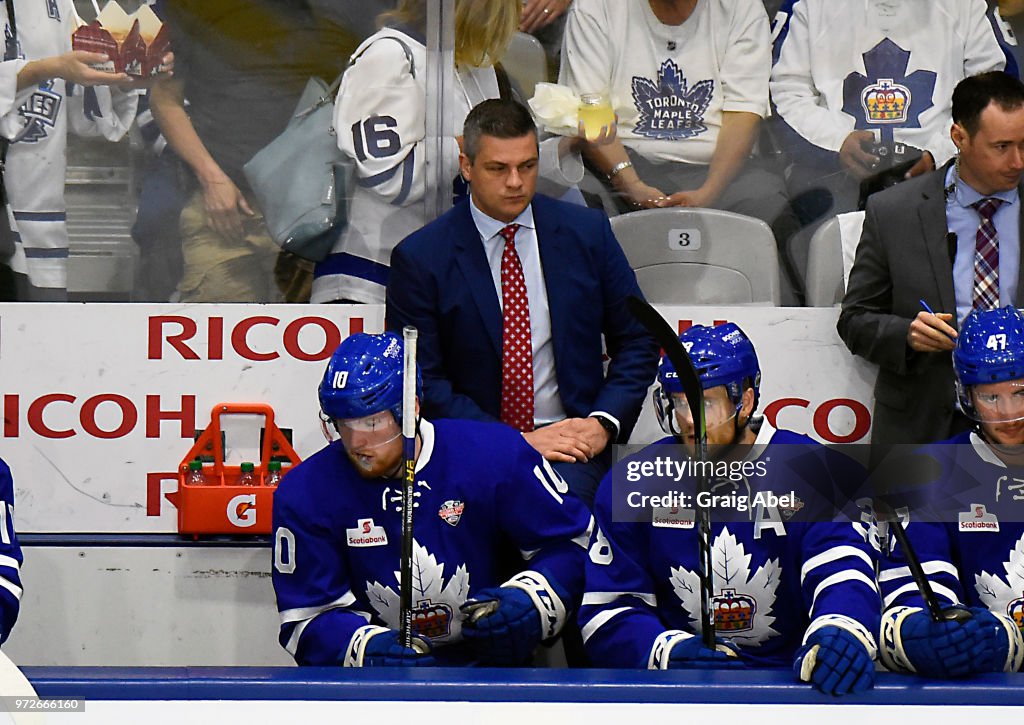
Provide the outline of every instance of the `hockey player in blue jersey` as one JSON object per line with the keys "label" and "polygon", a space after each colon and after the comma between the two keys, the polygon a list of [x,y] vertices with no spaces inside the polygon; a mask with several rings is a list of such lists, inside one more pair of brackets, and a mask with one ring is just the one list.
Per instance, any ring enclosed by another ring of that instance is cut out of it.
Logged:
{"label": "hockey player in blue jersey", "polygon": [[[760,371],[754,347],[740,328],[732,323],[714,327],[693,326],[680,337],[698,372],[705,396],[707,439],[716,462],[762,462],[765,475],[711,481],[711,494],[796,491],[785,506],[756,506],[741,516],[734,509],[726,522],[712,509],[711,525],[715,595],[712,604],[719,644],[715,652],[704,647],[701,639],[698,540],[693,510],[677,507],[646,509],[643,520],[625,521],[613,497],[629,489],[620,477],[631,459],[622,460],[601,483],[595,505],[596,525],[586,569],[586,590],[579,618],[587,651],[595,666],[661,669],[748,666],[793,666],[800,677],[828,693],[860,692],[872,686],[880,603],[874,576],[874,551],[851,523],[805,523],[795,512],[816,506],[815,489],[832,486],[837,454],[801,435],[772,428],[762,418],[753,418],[759,395]],[[680,382],[669,360],[662,359],[654,396],[659,419],[669,436],[639,453],[649,459],[678,441],[692,448],[695,432]],[[692,477],[676,485],[689,496],[695,492]]]}
{"label": "hockey player in blue jersey", "polygon": [[23,558],[15,530],[13,517],[14,507],[14,495],[13,482],[10,467],[0,458],[0,643],[6,641],[18,617],[22,592],[20,568]]}
{"label": "hockey player in blue jersey", "polygon": [[961,326],[953,356],[959,402],[963,411],[975,422],[975,429],[922,449],[940,462],[942,473],[929,494],[917,492],[918,508],[910,507],[906,533],[941,606],[964,606],[974,615],[965,621],[933,622],[907,565],[902,550],[892,541],[883,547],[879,579],[884,605],[881,658],[889,668],[934,677],[957,677],[983,672],[1020,670],[1024,654],[1020,628],[1024,626],[1024,371],[1024,314],[1010,306],[1000,309],[971,312]]}
{"label": "hockey player in blue jersey", "polygon": [[[591,516],[545,460],[515,430],[503,425],[454,420],[418,420],[413,565],[413,627],[418,646],[408,650],[399,644],[400,493],[403,441],[401,435],[402,341],[393,334],[359,334],[347,338],[333,354],[318,391],[324,425],[337,439],[289,472],[274,496],[273,580],[281,619],[280,642],[300,665],[363,666],[443,664],[520,665],[526,663],[537,645],[558,635],[578,605],[583,585],[583,564],[590,532]],[[502,584],[498,562],[503,547],[518,548],[526,562],[526,569]]]}

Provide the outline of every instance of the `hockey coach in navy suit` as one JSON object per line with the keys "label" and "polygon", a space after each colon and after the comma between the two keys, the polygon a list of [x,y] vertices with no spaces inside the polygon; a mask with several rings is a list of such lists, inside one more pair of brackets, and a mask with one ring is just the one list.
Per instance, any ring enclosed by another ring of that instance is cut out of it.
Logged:
{"label": "hockey coach in navy suit", "polygon": [[527,109],[515,101],[492,99],[479,104],[466,118],[460,167],[472,196],[404,240],[393,251],[387,293],[386,326],[395,332],[410,324],[419,329],[418,355],[424,378],[424,413],[427,417],[500,420],[523,431],[525,437],[563,477],[570,488],[590,505],[596,486],[611,464],[611,443],[627,441],[657,368],[658,346],[629,313],[625,303],[629,295],[641,295],[634,274],[603,213],[535,194],[539,163],[536,127]]}

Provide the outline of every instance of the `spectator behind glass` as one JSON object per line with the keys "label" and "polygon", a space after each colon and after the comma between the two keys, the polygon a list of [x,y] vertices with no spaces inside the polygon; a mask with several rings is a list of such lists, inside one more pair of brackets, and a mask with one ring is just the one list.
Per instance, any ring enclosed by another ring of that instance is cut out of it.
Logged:
{"label": "spectator behind glass", "polygon": [[139,107],[136,124],[145,149],[140,176],[136,215],[131,230],[132,239],[138,247],[139,254],[135,268],[132,296],[133,301],[165,302],[174,298],[182,275],[183,264],[179,223],[181,212],[191,195],[192,176],[174,152],[169,149],[149,108],[149,94],[139,98]]}
{"label": "spectator behind glass", "polygon": [[[764,7],[758,0],[576,0],[569,14],[559,81],[580,93],[608,92],[619,117],[619,142],[589,149],[585,155],[594,172],[614,190],[619,211],[668,206],[709,207],[741,213],[764,220],[772,227],[780,247],[783,268],[789,267],[784,245],[799,225],[786,200],[783,181],[751,154],[762,118],[768,112],[768,80],[770,69],[769,26]],[[795,280],[790,277],[785,301],[792,303]]]}
{"label": "spectator behind glass", "polygon": [[[381,17],[382,29],[360,45],[342,83],[334,109],[339,147],[355,161],[357,180],[349,206],[350,222],[328,259],[316,266],[312,302],[338,302],[383,303],[390,255],[397,242],[427,222],[423,200],[426,182],[425,137],[426,91],[425,0],[401,0],[396,10]],[[454,119],[456,136],[461,136],[463,121],[471,108],[485,99],[511,96],[504,73],[496,71],[495,62],[501,58],[520,21],[521,0],[455,0],[455,93],[445,100]],[[547,190],[560,194],[582,178],[582,164],[574,150],[577,140],[551,138],[542,143],[541,176],[550,182]],[[445,162],[454,170],[461,143],[455,136],[444,143]]]}
{"label": "spectator behind glass", "polygon": [[987,0],[988,9],[998,7],[999,14],[1011,31],[1006,34],[1006,40],[1010,42],[1010,48],[1019,70],[1024,62],[1022,55],[1022,49],[1017,38],[1024,34],[1024,0]]}
{"label": "spectator behind glass", "polygon": [[13,256],[0,262],[0,297],[7,300],[56,301],[67,300],[67,264],[69,247],[64,196],[68,128],[81,136],[101,136],[114,142],[124,135],[134,118],[137,99],[127,74],[98,71],[88,65],[103,61],[106,56],[71,50],[71,36],[77,24],[72,0],[58,0],[44,3],[15,0],[14,9],[17,28],[17,43],[13,43],[6,3],[0,3],[0,15],[5,39],[0,71],[0,132],[12,142],[7,154],[5,180],[15,230],[20,237]]}
{"label": "spectator behind glass", "polygon": [[1005,25],[992,13],[987,16],[985,0],[874,0],[838,3],[827,0],[785,0],[779,14],[771,88],[779,140],[790,156],[789,191],[805,224],[858,208],[860,181],[878,172],[880,157],[871,147],[879,141],[890,150],[897,141],[924,151],[920,161],[905,173],[909,179],[945,163],[956,151],[949,137],[952,89],[962,78],[991,70],[1007,70],[1016,75],[1016,66],[1003,36]]}
{"label": "spectator behind glass", "polygon": [[522,0],[523,7],[519,30],[533,35],[540,41],[550,62],[557,63],[560,56],[565,25],[565,16],[573,0]]}
{"label": "spectator behind glass", "polygon": [[339,27],[344,28],[357,39],[357,43],[371,35],[378,29],[376,22],[381,14],[395,9],[398,0],[325,0],[317,4],[318,14],[328,21]]}
{"label": "spectator behind glass", "polygon": [[[333,78],[340,70],[345,34],[331,23],[324,22],[313,4],[304,0],[180,0],[167,5],[165,17],[179,61],[175,78],[155,85],[151,94],[151,109],[172,150],[188,165],[200,185],[181,213],[184,271],[179,290],[183,302],[307,302],[311,271],[307,262],[281,252],[270,238],[258,209],[248,200],[249,190],[242,172],[242,165],[283,130],[310,75]],[[184,97],[191,103],[186,113]]]}

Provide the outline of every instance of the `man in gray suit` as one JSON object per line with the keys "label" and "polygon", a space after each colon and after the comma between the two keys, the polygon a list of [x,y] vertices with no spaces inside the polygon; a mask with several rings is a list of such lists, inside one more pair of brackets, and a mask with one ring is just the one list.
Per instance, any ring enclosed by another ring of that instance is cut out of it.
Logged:
{"label": "man in gray suit", "polygon": [[873,443],[918,443],[945,439],[969,427],[967,420],[956,408],[951,357],[959,324],[972,309],[1024,304],[1020,256],[1022,219],[1021,176],[1024,171],[1024,84],[998,70],[961,80],[953,93],[951,138],[958,149],[958,158],[939,169],[874,195],[869,199],[863,230],[836,329],[850,350],[879,365],[873,421]]}

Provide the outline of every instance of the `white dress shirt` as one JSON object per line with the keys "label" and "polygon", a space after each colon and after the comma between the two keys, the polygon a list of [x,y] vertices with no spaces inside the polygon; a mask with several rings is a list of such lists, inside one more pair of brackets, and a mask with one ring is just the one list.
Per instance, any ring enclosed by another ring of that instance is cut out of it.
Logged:
{"label": "white dress shirt", "polygon": [[[551,324],[546,286],[539,251],[532,206],[528,206],[512,223],[521,225],[515,237],[515,245],[521,261],[527,290],[532,341],[533,371],[535,402],[534,413],[535,425],[540,426],[564,419],[566,414],[560,399],[556,375]],[[508,225],[488,216],[477,207],[471,196],[471,214],[482,241],[500,307],[502,303],[501,282],[501,263],[505,242],[500,232]]]}

